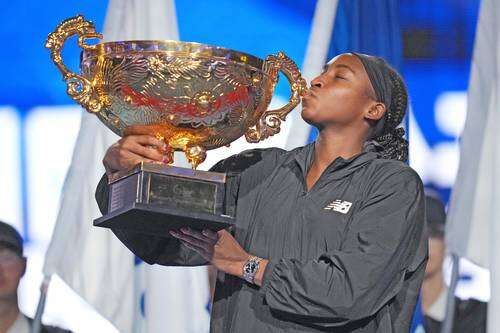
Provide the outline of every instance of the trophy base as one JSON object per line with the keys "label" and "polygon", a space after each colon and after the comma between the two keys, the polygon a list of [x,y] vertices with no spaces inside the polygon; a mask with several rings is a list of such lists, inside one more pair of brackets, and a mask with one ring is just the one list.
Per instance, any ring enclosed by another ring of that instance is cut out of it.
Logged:
{"label": "trophy base", "polygon": [[148,205],[137,203],[129,207],[121,209],[94,220],[94,226],[115,229],[122,229],[145,234],[149,234],[157,236],[170,237],[169,230],[177,230],[183,227],[187,227],[198,230],[207,229],[215,231],[228,228],[234,224],[234,218],[227,216],[204,213],[188,212],[182,210],[148,206]]}
{"label": "trophy base", "polygon": [[229,202],[226,193],[226,183],[228,179],[227,174],[188,169],[149,163],[141,163],[128,173],[118,175],[111,179],[109,186],[108,213],[102,217],[94,220],[94,226],[116,229],[122,229],[140,233],[166,237],[171,237],[168,231],[188,227],[196,230],[209,229],[215,231],[230,227],[234,224],[234,202]]}

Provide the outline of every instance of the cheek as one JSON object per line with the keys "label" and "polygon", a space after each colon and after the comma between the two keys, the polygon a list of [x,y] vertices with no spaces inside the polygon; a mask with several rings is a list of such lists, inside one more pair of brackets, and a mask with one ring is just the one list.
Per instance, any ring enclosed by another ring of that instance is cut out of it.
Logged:
{"label": "cheek", "polygon": [[9,296],[15,294],[17,290],[19,283],[19,278],[16,278],[12,276],[8,277],[6,277],[0,278],[0,297],[3,296]]}
{"label": "cheek", "polygon": [[428,273],[433,272],[441,268],[442,265],[444,260],[444,245],[442,241],[431,238],[429,241],[429,259],[427,264],[426,271]]}
{"label": "cheek", "polygon": [[2,272],[0,272],[0,296],[6,296],[15,293],[18,287],[20,280],[22,277],[22,267],[16,267],[18,266],[8,269],[2,269]]}
{"label": "cheek", "polygon": [[353,88],[344,86],[345,87],[337,87],[325,92],[318,101],[317,111],[319,119],[323,122],[332,121],[342,123],[349,123],[362,117],[363,110],[365,106],[365,102],[363,96],[360,96]]}
{"label": "cheek", "polygon": [[426,268],[425,270],[426,274],[430,274],[434,272],[435,272],[438,267],[435,260],[431,259],[431,257],[429,257],[429,259],[427,263]]}

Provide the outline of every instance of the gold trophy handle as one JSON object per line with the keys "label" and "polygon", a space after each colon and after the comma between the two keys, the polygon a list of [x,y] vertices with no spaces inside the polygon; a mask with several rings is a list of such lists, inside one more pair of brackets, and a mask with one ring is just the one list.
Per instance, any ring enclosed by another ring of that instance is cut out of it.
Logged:
{"label": "gold trophy handle", "polygon": [[91,38],[96,38],[101,39],[103,35],[96,33],[94,23],[85,20],[83,16],[79,15],[65,20],[59,24],[54,32],[50,33],[46,41],[45,47],[51,50],[51,58],[62,74],[63,78],[67,85],[67,92],[70,97],[90,112],[95,113],[101,110],[102,104],[96,96],[92,83],[81,75],[72,72],[63,64],[61,53],[64,44],[68,38],[74,35],[78,35],[78,45],[84,49],[92,49],[96,46],[85,44],[85,40]]}
{"label": "gold trophy handle", "polygon": [[273,81],[273,89],[277,82],[279,70],[281,71],[289,81],[291,93],[288,103],[279,109],[265,111],[259,119],[256,125],[248,129],[245,135],[248,142],[252,143],[256,143],[280,132],[281,121],[284,121],[287,114],[291,112],[300,102],[302,94],[307,90],[307,83],[302,77],[296,63],[282,52],[280,52],[276,55],[271,55],[267,57],[264,66],[264,71]]}

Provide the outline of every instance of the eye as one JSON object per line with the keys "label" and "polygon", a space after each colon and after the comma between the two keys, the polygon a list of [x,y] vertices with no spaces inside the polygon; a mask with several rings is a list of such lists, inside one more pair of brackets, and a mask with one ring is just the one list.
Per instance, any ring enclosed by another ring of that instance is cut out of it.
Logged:
{"label": "eye", "polygon": [[335,74],[335,77],[336,79],[347,80],[345,77],[337,74],[336,76]]}

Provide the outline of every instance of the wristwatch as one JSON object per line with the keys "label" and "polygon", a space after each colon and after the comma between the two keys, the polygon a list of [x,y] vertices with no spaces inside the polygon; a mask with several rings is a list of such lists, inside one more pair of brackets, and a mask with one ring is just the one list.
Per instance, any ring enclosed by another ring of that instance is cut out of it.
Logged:
{"label": "wristwatch", "polygon": [[262,259],[262,258],[251,256],[247,261],[243,267],[243,278],[248,282],[253,284],[254,282],[255,276],[258,271],[259,267],[259,264]]}

